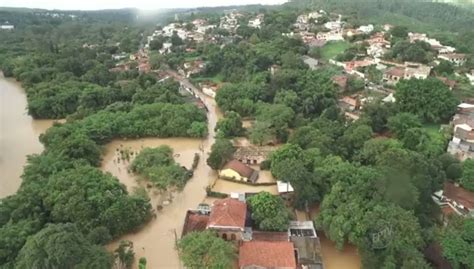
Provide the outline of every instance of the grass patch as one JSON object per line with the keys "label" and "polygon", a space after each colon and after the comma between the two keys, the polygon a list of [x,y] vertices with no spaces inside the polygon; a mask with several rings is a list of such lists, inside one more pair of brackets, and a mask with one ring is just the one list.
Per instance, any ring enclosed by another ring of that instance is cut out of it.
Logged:
{"label": "grass patch", "polygon": [[321,50],[321,55],[323,59],[327,60],[332,59],[337,55],[343,52],[348,48],[350,47],[350,43],[346,41],[331,41],[326,44]]}

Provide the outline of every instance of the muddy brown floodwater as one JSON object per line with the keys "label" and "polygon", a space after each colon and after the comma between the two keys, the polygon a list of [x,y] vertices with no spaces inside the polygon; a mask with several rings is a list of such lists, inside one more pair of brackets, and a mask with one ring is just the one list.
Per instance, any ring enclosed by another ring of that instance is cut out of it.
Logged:
{"label": "muddy brown floodwater", "polygon": [[4,78],[0,71],[0,175],[0,198],[13,194],[17,191],[21,183],[21,175],[28,155],[41,152],[44,148],[38,139],[39,135],[52,125],[53,120],[34,120],[27,113],[27,109],[26,95],[20,84],[14,80]]}
{"label": "muddy brown floodwater", "polygon": [[[205,139],[172,138],[168,139],[153,138],[134,140],[117,140],[107,145],[102,166],[103,170],[111,173],[131,191],[137,184],[136,177],[127,173],[128,162],[117,162],[117,148],[128,148],[135,152],[146,147],[156,147],[162,145],[167,145],[173,148],[176,161],[189,168],[192,163],[195,153],[200,153],[200,162],[192,177],[181,192],[172,193],[172,201],[157,212],[157,216],[138,231],[124,236],[107,246],[109,250],[114,250],[121,240],[129,240],[133,242],[137,260],[141,257],[147,257],[147,268],[182,268],[175,246],[176,240],[180,237],[186,211],[197,207],[198,204],[207,201],[205,189],[218,175],[205,163],[213,143],[215,134],[214,129],[217,121],[221,114],[216,107],[214,100],[205,96],[191,85],[187,84],[200,96],[209,109],[208,115],[208,124],[209,136]],[[163,201],[163,196],[150,193],[151,201],[154,208]]]}

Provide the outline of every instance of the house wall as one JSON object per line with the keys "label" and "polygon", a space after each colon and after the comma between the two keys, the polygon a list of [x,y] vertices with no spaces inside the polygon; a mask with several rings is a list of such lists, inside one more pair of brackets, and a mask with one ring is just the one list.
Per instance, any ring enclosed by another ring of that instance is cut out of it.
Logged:
{"label": "house wall", "polygon": [[219,237],[227,241],[242,241],[243,237],[243,233],[241,230],[237,229],[219,228],[213,227],[209,227],[209,228],[217,233]]}
{"label": "house wall", "polygon": [[231,169],[224,169],[219,172],[219,176],[221,177],[238,180],[243,181],[248,181],[248,178],[242,176],[235,171]]}

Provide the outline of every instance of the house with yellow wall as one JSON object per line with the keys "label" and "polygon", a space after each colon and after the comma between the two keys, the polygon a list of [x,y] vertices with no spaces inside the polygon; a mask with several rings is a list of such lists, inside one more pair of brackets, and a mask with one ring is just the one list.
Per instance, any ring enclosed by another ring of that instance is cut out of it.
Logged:
{"label": "house with yellow wall", "polygon": [[257,181],[258,177],[258,171],[257,171],[246,165],[236,160],[230,160],[219,172],[219,177],[227,179],[231,179],[240,181],[249,182],[255,183]]}

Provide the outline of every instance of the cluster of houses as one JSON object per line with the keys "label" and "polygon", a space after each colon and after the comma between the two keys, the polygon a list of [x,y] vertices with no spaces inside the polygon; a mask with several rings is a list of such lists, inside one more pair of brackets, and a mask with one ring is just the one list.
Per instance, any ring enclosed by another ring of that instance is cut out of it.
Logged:
{"label": "cluster of houses", "polygon": [[132,66],[136,66],[136,69],[141,73],[149,73],[151,70],[151,66],[149,60],[148,53],[143,48],[136,53],[132,54],[121,53],[112,55],[112,60],[117,61],[116,66],[108,70],[111,72],[122,72],[127,71],[132,69]]}
{"label": "cluster of houses", "polygon": [[[447,151],[461,161],[474,157],[474,104],[466,103],[462,103],[458,105],[457,112],[452,120],[453,131],[453,135],[452,139],[449,143]],[[448,182],[444,184],[444,188],[436,192],[432,195],[433,200],[440,206],[444,217],[446,217],[451,214],[455,214],[466,217],[474,217],[474,193],[463,188],[457,183]]]}
{"label": "cluster of houses", "polygon": [[212,206],[205,204],[200,204],[196,210],[188,210],[185,217],[184,225],[182,231],[182,237],[191,232],[201,232],[207,230],[214,231],[218,237],[235,244],[238,249],[238,267],[242,269],[267,268],[285,268],[289,269],[304,268],[309,268],[322,269],[323,267],[320,242],[312,221],[291,221],[287,231],[283,232],[276,232],[260,231],[254,228],[254,222],[251,216],[251,212],[245,200],[253,194],[246,194],[232,194],[231,197],[214,201]]}

